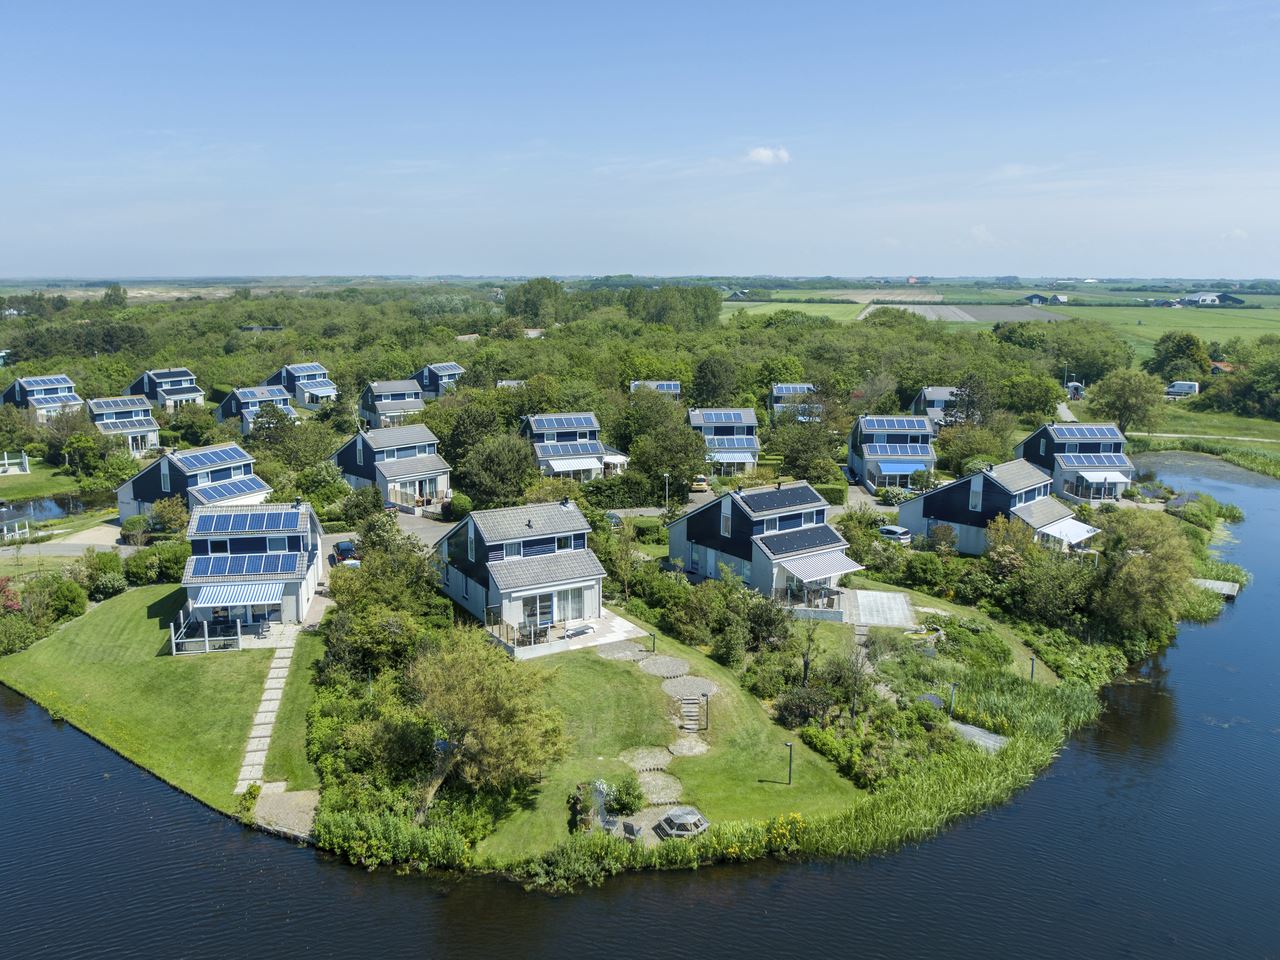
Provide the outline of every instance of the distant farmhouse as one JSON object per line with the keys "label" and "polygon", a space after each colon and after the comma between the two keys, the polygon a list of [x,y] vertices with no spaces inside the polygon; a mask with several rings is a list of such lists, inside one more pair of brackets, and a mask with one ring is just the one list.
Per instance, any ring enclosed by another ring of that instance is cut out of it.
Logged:
{"label": "distant farmhouse", "polygon": [[197,385],[195,376],[187,367],[147,370],[131,384],[126,392],[131,395],[146,396],[155,407],[171,412],[189,404],[204,404],[205,391]]}
{"label": "distant farmhouse", "polygon": [[1240,305],[1244,303],[1243,299],[1224,292],[1202,291],[1189,294],[1181,299],[1182,304],[1189,306]]}

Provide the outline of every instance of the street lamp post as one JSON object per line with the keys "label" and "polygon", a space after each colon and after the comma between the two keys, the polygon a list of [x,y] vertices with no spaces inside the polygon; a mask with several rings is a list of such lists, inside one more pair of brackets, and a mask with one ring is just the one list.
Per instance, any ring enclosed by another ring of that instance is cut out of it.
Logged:
{"label": "street lamp post", "polygon": [[788,749],[788,777],[787,784],[792,786],[793,776],[793,742],[789,741],[785,743]]}
{"label": "street lamp post", "polygon": [[665,472],[663,473],[664,480],[664,511],[669,510],[669,484],[670,474]]}
{"label": "street lamp post", "polygon": [[709,731],[710,722],[709,709],[709,693],[704,692],[702,695],[703,700],[704,720],[704,730]]}

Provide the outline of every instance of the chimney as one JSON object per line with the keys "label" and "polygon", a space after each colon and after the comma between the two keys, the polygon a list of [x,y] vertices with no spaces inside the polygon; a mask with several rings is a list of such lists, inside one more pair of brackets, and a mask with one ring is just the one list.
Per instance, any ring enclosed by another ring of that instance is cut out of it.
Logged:
{"label": "chimney", "polygon": [[294,503],[294,508],[300,508],[302,504],[302,498],[299,496],[295,496]]}
{"label": "chimney", "polygon": [[780,490],[782,486],[782,482],[780,480],[776,481],[775,489]]}
{"label": "chimney", "polygon": [[560,500],[560,506],[564,509],[568,509],[569,505],[569,498],[566,496]]}
{"label": "chimney", "polygon": [[739,494],[741,494],[743,490],[743,489],[740,483],[736,487],[735,492]]}

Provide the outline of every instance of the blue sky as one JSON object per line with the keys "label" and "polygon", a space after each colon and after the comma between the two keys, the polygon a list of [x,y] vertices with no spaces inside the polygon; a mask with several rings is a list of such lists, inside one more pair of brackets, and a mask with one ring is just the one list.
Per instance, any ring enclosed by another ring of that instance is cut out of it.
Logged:
{"label": "blue sky", "polygon": [[0,276],[645,273],[1160,275],[1280,276],[1279,6],[1274,2],[1114,3],[571,3],[511,4],[363,3],[122,3],[16,4],[6,11],[0,92],[6,135],[0,154]]}

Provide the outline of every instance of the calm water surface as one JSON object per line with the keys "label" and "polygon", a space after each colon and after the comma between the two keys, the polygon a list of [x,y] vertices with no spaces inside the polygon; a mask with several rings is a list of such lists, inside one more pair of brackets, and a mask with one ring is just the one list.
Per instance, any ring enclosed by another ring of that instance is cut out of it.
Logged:
{"label": "calm water surface", "polygon": [[276,839],[244,830],[177,793],[0,687],[0,949],[8,957],[331,957],[745,957],[1203,957],[1280,956],[1280,838],[1280,650],[1277,566],[1280,555],[1280,484],[1207,459],[1157,455],[1144,460],[1175,487],[1203,490],[1243,506],[1249,516],[1224,554],[1252,570],[1256,580],[1219,622],[1185,627],[1171,649],[1104,693],[1108,707],[1100,723],[1076,736],[1050,771],[1007,806],[969,820],[932,841],[871,862],[757,866],[621,878],[600,889],[562,898],[525,894],[514,886],[483,880],[442,882],[359,871]]}

